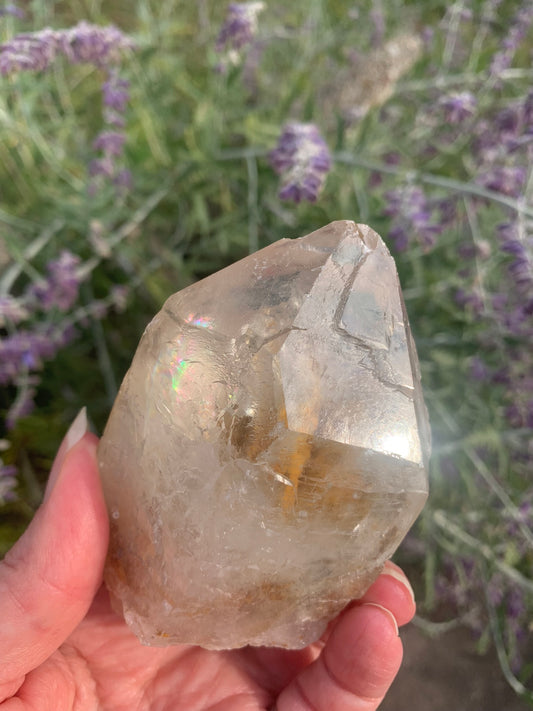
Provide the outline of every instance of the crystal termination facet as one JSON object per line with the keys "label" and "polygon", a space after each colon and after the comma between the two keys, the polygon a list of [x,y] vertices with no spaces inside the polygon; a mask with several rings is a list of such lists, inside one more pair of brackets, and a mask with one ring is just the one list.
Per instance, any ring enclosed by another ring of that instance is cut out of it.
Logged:
{"label": "crystal termination facet", "polygon": [[367,226],[340,220],[300,239],[282,240],[171,296],[147,328],[119,392],[99,447],[100,469],[111,522],[111,538],[105,577],[114,604],[143,643],[157,645],[191,643],[217,650],[252,644],[300,648],[318,639],[331,619],[352,599],[363,594],[406,534],[426,501],[429,427],[421,390],[418,363],[393,259],[379,236]]}

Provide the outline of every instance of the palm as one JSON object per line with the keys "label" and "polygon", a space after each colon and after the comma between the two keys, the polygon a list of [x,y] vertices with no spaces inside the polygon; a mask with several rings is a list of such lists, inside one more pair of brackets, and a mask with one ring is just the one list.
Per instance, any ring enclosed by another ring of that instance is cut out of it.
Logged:
{"label": "palm", "polygon": [[300,651],[259,648],[214,652],[191,646],[143,647],[118,615],[112,611],[105,587],[101,587],[101,576],[107,548],[108,522],[96,465],[96,437],[87,434],[65,454],[63,444],[54,467],[57,475],[50,496],[37,513],[28,531],[0,564],[0,711],[31,711],[49,709],[57,711],[264,711],[276,703],[278,711],[320,711],[333,708],[375,710],[399,668],[402,644],[397,636],[396,622],[403,625],[413,616],[415,608],[407,581],[398,569],[390,563],[362,599],[343,612],[330,626],[326,639]]}
{"label": "palm", "polygon": [[281,650],[248,648],[224,652],[216,652],[185,645],[162,648],[143,647],[120,618],[112,611],[106,591],[102,589],[95,600],[89,614],[58,652],[68,658],[75,656],[83,660],[93,681],[95,695],[106,710],[140,709],[201,711],[212,709],[219,711],[226,709],[251,711],[268,708],[294,675],[313,660],[319,652],[320,644],[295,652]]}

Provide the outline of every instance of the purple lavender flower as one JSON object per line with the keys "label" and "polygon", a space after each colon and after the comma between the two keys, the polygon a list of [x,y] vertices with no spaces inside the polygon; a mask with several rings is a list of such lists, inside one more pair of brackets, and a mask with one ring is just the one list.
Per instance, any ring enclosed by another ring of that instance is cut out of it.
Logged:
{"label": "purple lavender flower", "polygon": [[131,171],[127,169],[122,169],[116,173],[113,179],[113,183],[119,190],[130,191],[133,183],[133,177]]}
{"label": "purple lavender flower", "polygon": [[16,399],[9,409],[6,418],[6,425],[8,429],[12,429],[18,420],[32,412],[33,408],[36,389],[40,381],[35,372],[42,368],[45,361],[54,358],[58,351],[72,341],[76,334],[72,325],[68,323],[62,324],[37,324],[31,329],[20,329],[6,337],[0,338],[0,385],[15,385],[18,391]]}
{"label": "purple lavender flower", "polygon": [[389,231],[388,236],[394,245],[395,249],[399,252],[405,251],[409,245],[409,235],[405,224],[395,224]]}
{"label": "purple lavender flower", "polygon": [[5,326],[8,322],[13,325],[15,325],[29,317],[29,312],[26,306],[20,300],[8,294],[4,295],[0,295],[0,327]]}
{"label": "purple lavender flower", "polygon": [[456,290],[455,295],[455,300],[457,304],[476,315],[482,314],[484,310],[484,304],[483,297],[475,287],[470,290],[461,288]]}
{"label": "purple lavender flower", "polygon": [[125,138],[124,134],[114,131],[102,131],[93,142],[93,149],[101,152],[110,157],[115,157],[121,155],[124,143],[125,143]]}
{"label": "purple lavender flower", "polygon": [[104,156],[103,158],[99,158],[91,160],[89,167],[89,175],[92,177],[96,177],[100,176],[111,179],[114,175],[115,171],[113,162],[109,156]]}
{"label": "purple lavender flower", "polygon": [[515,587],[510,589],[507,598],[507,611],[509,616],[514,619],[518,619],[524,616],[526,612],[526,608],[524,602],[524,597],[522,591]]}
{"label": "purple lavender flower", "polygon": [[[126,109],[129,99],[129,81],[120,78],[116,71],[111,71],[102,86],[103,102],[106,107],[120,116]],[[107,123],[111,124],[112,120],[108,119]]]}
{"label": "purple lavender flower", "polygon": [[55,346],[44,332],[35,330],[21,329],[0,340],[0,384],[14,383],[20,374],[40,369],[44,360],[49,358],[57,352]]}
{"label": "purple lavender flower", "polygon": [[133,41],[114,26],[98,26],[83,21],[71,28],[59,32],[59,40],[61,51],[71,63],[89,63],[100,67],[104,67],[119,61],[125,51],[133,49],[134,45]]}
{"label": "purple lavender flower", "polygon": [[8,336],[0,339],[0,385],[6,385],[14,381],[21,370],[25,370],[36,362],[33,352],[33,344],[30,344],[29,338],[25,338],[28,332],[20,331]]}
{"label": "purple lavender flower", "polygon": [[5,465],[0,457],[0,504],[4,503],[8,501],[12,501],[16,499],[16,496],[14,492],[17,482],[16,478],[17,472],[17,468],[13,465]]}
{"label": "purple lavender flower", "polygon": [[17,472],[17,467],[12,464],[8,465],[4,463],[4,459],[2,453],[10,449],[11,443],[6,439],[1,438],[0,441],[0,477],[12,477],[16,476]]}
{"label": "purple lavender flower", "polygon": [[502,43],[502,49],[495,53],[492,59],[490,68],[490,72],[493,77],[499,78],[506,69],[510,67],[515,54],[518,48],[526,36],[530,26],[533,21],[533,6],[529,0],[525,0],[515,15],[510,25],[509,31]]}
{"label": "purple lavender flower", "polygon": [[505,223],[498,226],[498,231],[503,251],[513,257],[508,267],[509,273],[518,291],[522,294],[533,290],[533,241],[525,235],[521,236],[516,223]]}
{"label": "purple lavender flower", "polygon": [[532,425],[527,422],[531,422],[531,403],[528,403],[527,412],[524,409],[523,405],[516,402],[505,408],[505,416],[510,426],[516,429]]}
{"label": "purple lavender flower", "polygon": [[1,8],[0,9],[0,17],[8,15],[22,19],[25,17],[25,13],[23,9],[12,3],[10,3]]}
{"label": "purple lavender flower", "polygon": [[446,119],[449,123],[458,124],[462,122],[473,115],[476,108],[477,102],[474,95],[467,91],[462,92],[458,92],[442,97],[439,102],[444,111]]}
{"label": "purple lavender flower", "polygon": [[496,115],[494,123],[496,129],[499,135],[504,139],[506,143],[511,139],[514,140],[518,135],[520,131],[522,122],[522,108],[518,103],[513,103],[503,109]]}
{"label": "purple lavender flower", "polygon": [[[101,158],[97,158],[92,160],[89,165],[89,175],[96,180],[103,179],[110,180],[118,190],[127,192],[131,189],[133,181],[131,171],[124,169],[119,170],[112,154],[108,152]],[[89,193],[94,194],[97,190],[97,185],[94,180],[89,187]]]}
{"label": "purple lavender flower", "polygon": [[264,9],[264,2],[245,2],[243,3],[229,3],[226,19],[219,33],[216,44],[217,51],[221,52],[228,49],[239,50],[251,43],[257,31],[257,22],[259,13]]}
{"label": "purple lavender flower", "polygon": [[17,472],[17,468],[13,465],[7,465],[3,464],[2,460],[0,460],[0,477],[4,478],[5,477],[13,477],[15,476]]}
{"label": "purple lavender flower", "polygon": [[416,238],[425,249],[430,249],[434,246],[437,236],[443,229],[443,225],[432,218],[433,209],[430,205],[422,188],[414,185],[409,185],[401,188],[396,188],[386,193],[387,204],[384,211],[387,216],[394,218],[394,222],[389,232],[389,237],[394,243],[397,250],[402,251],[406,249],[409,243],[409,236]]}
{"label": "purple lavender flower", "polygon": [[[87,63],[106,70],[106,79],[102,86],[105,128],[95,140],[95,150],[102,151],[103,157],[93,161],[89,168],[90,176],[103,176],[123,188],[127,185],[127,181],[117,177],[123,173],[115,164],[115,159],[121,155],[125,137],[116,130],[125,127],[124,114],[129,98],[128,88],[130,83],[119,77],[115,66],[125,52],[134,48],[134,42],[114,26],[96,26],[83,21],[71,28],[59,30],[44,29],[39,32],[18,35],[10,41],[0,46],[0,74],[6,75],[19,71],[45,71],[58,56],[64,56],[72,64]],[[90,191],[97,189],[92,183]]]}
{"label": "purple lavender flower", "polygon": [[44,71],[55,60],[59,49],[59,32],[46,28],[38,32],[18,35],[6,43],[0,46],[0,74],[5,76],[18,71]]}
{"label": "purple lavender flower", "polygon": [[[101,158],[94,159],[89,166],[89,175],[94,178],[104,178],[112,181],[117,188],[127,190],[131,188],[131,173],[125,169],[120,167],[118,159],[122,156],[124,144],[126,139],[125,135],[118,130],[125,126],[124,114],[129,100],[129,82],[120,78],[114,68],[108,72],[108,76],[102,87],[105,127],[94,141],[93,148],[103,154]],[[90,193],[96,192],[97,186],[93,180],[89,188]]]}
{"label": "purple lavender flower", "polygon": [[41,71],[47,69],[58,55],[63,55],[72,63],[89,63],[99,67],[107,66],[118,62],[124,52],[134,47],[132,40],[114,26],[97,26],[85,22],[81,22],[72,28],[60,30],[44,29],[37,32],[18,35],[0,47],[0,73],[5,75],[18,71]]}
{"label": "purple lavender flower", "polygon": [[497,166],[478,176],[478,183],[489,189],[511,197],[519,197],[525,184],[527,173],[526,169],[521,166]]}
{"label": "purple lavender flower", "polygon": [[236,65],[240,63],[242,52],[247,46],[251,44],[257,32],[258,20],[258,15],[265,8],[264,2],[256,2],[233,3],[229,4],[225,21],[219,33],[216,43],[216,51],[225,56],[219,66],[220,71],[224,71],[228,65]]}
{"label": "purple lavender flower", "polygon": [[41,309],[46,311],[56,308],[64,312],[72,306],[78,298],[80,279],[78,274],[79,258],[67,250],[63,250],[58,258],[49,262],[47,266],[48,277],[40,282],[34,285],[30,292],[38,302]]}
{"label": "purple lavender flower", "polygon": [[285,125],[280,136],[277,146],[270,154],[270,161],[273,168],[281,178],[280,199],[293,201],[298,203],[304,200],[311,202],[315,202],[323,186],[326,177],[331,168],[331,158],[329,150],[317,126],[313,124],[292,122]]}
{"label": "purple lavender flower", "polygon": [[[475,131],[476,138],[474,145],[475,152],[482,174],[488,174],[490,180],[490,171],[504,167],[509,171],[517,170],[524,171],[523,166],[530,163],[532,156],[522,149],[531,146],[533,142],[533,95],[529,94],[522,99],[511,102],[493,116],[478,122]],[[493,178],[497,182],[499,178],[497,174]]]}

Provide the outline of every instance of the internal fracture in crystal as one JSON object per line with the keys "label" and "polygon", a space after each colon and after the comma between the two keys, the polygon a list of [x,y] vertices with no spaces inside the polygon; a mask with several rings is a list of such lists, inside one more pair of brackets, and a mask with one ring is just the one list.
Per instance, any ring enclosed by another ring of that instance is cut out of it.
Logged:
{"label": "internal fracture in crystal", "polygon": [[111,521],[111,540],[105,575],[114,603],[143,643],[154,645],[189,643],[215,649],[234,648],[249,644],[300,648],[318,639],[331,619],[351,600],[363,594],[406,534],[426,501],[429,428],[421,390],[418,363],[393,259],[379,236],[368,227],[342,220],[301,238],[282,240],[171,296],[145,331],[116,401],[99,448],[101,474]]}

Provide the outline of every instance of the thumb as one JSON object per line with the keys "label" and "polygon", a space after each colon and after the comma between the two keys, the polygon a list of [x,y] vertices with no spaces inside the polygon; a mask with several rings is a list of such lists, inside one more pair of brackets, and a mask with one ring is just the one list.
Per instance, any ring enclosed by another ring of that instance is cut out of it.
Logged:
{"label": "thumb", "polygon": [[107,516],[99,479],[96,458],[97,437],[86,432],[86,422],[83,410],[67,433],[58,453],[44,501],[26,532],[0,563],[0,702],[17,691],[26,674],[46,660],[65,640],[84,617],[100,584],[108,540]]}

